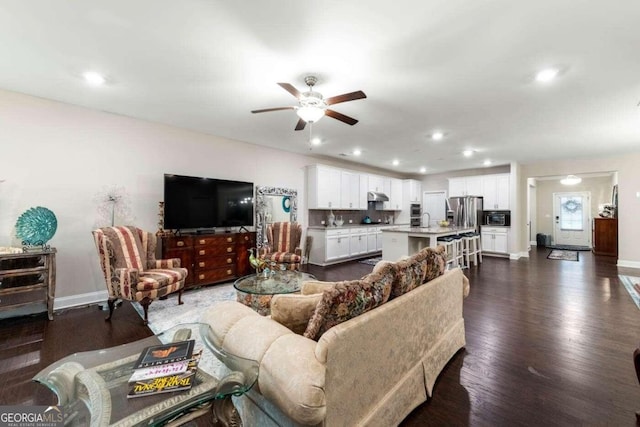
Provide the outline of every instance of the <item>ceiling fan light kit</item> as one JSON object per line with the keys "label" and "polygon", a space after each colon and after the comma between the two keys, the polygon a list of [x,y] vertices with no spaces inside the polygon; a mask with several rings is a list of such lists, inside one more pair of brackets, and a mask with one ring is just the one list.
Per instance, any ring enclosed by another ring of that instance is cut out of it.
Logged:
{"label": "ceiling fan light kit", "polygon": [[304,106],[296,109],[296,114],[303,120],[308,123],[314,123],[320,120],[325,114],[325,109],[323,108],[312,106]]}
{"label": "ceiling fan light kit", "polygon": [[322,94],[313,90],[313,86],[318,82],[316,76],[307,76],[304,81],[310,89],[305,92],[300,92],[292,85],[288,83],[278,83],[282,88],[286,90],[298,99],[299,106],[269,108],[257,110],[252,110],[252,113],[259,113],[284,110],[295,110],[299,119],[295,129],[296,131],[303,130],[307,123],[314,123],[318,121],[325,115],[350,125],[355,125],[358,120],[327,108],[329,105],[366,98],[365,92],[359,91],[344,94],[325,99]]}

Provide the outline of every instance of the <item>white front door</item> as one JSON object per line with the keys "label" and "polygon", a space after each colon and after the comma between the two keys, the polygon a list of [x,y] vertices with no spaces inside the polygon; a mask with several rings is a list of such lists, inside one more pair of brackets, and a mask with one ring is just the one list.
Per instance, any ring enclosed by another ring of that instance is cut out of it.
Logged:
{"label": "white front door", "polygon": [[553,208],[554,206],[554,245],[574,245],[591,247],[591,227],[590,216],[591,208],[589,192],[565,192],[561,193],[554,193]]}

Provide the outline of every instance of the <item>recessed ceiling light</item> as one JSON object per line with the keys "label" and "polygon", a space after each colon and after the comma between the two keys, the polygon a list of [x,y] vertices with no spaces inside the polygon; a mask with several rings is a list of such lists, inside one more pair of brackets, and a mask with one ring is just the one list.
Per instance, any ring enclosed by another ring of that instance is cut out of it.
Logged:
{"label": "recessed ceiling light", "polygon": [[421,167],[420,169],[420,173],[426,173],[426,167]]}
{"label": "recessed ceiling light", "polygon": [[353,155],[356,156],[360,156],[362,153],[360,149],[354,149],[353,151]]}
{"label": "recessed ceiling light", "polygon": [[311,143],[312,145],[316,145],[316,146],[321,144],[321,139],[317,137],[313,137],[315,138],[312,138]]}
{"label": "recessed ceiling light", "polygon": [[542,82],[544,83],[552,81],[556,76],[557,78],[558,72],[560,70],[553,68],[548,68],[543,70],[542,70],[536,74],[536,79],[538,82]]}
{"label": "recessed ceiling light", "polygon": [[465,150],[461,153],[466,157],[471,157],[473,154],[474,153],[473,150]]}
{"label": "recessed ceiling light", "polygon": [[443,137],[444,136],[442,132],[433,132],[431,136],[432,139],[438,141],[436,140],[441,140]]}
{"label": "recessed ceiling light", "polygon": [[484,167],[485,166],[490,166],[492,164],[491,160],[487,159],[483,162]]}
{"label": "recessed ceiling light", "polygon": [[392,163],[394,166],[398,166],[399,164],[399,160],[395,159],[394,159]]}
{"label": "recessed ceiling light", "polygon": [[104,84],[106,80],[104,76],[96,72],[90,71],[84,73],[83,76],[86,82],[93,86],[100,86]]}

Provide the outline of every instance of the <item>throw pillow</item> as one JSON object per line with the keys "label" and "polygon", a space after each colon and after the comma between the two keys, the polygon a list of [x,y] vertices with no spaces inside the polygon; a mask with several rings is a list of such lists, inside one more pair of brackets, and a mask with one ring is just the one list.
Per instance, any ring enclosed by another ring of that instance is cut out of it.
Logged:
{"label": "throw pillow", "polygon": [[398,274],[391,291],[391,298],[397,297],[407,292],[444,274],[446,263],[444,249],[443,245],[436,248],[427,247],[405,260],[401,260],[396,263],[398,268]]}
{"label": "throw pillow", "polygon": [[306,328],[304,336],[311,339],[318,340],[324,332],[335,326],[370,310],[386,302],[389,296],[392,277],[387,272],[382,273],[373,273],[364,280],[348,281],[336,283],[335,288],[324,291]]}
{"label": "throw pillow", "polygon": [[273,296],[270,306],[271,312],[271,319],[276,321],[297,334],[303,334],[314,312],[316,307],[322,296],[321,293],[308,295],[286,294],[278,294]]}

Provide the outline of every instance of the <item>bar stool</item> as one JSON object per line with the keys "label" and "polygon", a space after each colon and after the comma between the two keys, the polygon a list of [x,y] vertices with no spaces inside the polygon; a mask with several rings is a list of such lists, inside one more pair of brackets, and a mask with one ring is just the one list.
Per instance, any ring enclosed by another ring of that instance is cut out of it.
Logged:
{"label": "bar stool", "polygon": [[453,239],[454,247],[454,257],[455,261],[454,262],[455,266],[459,266],[462,268],[467,268],[469,263],[465,264],[464,259],[464,236],[458,234],[450,237]]}
{"label": "bar stool", "polygon": [[482,251],[480,238],[480,234],[475,232],[472,232],[463,234],[464,246],[463,251],[465,264],[470,268],[471,258],[473,258],[473,262],[476,267],[482,262]]}
{"label": "bar stool", "polygon": [[445,249],[446,263],[447,269],[454,264],[456,259],[455,252],[455,244],[453,239],[449,236],[443,237],[437,237],[438,244],[442,245]]}
{"label": "bar stool", "polygon": [[446,259],[446,264],[454,267],[463,266],[463,239],[459,236],[455,235],[451,236],[438,237],[437,241],[445,247]]}

